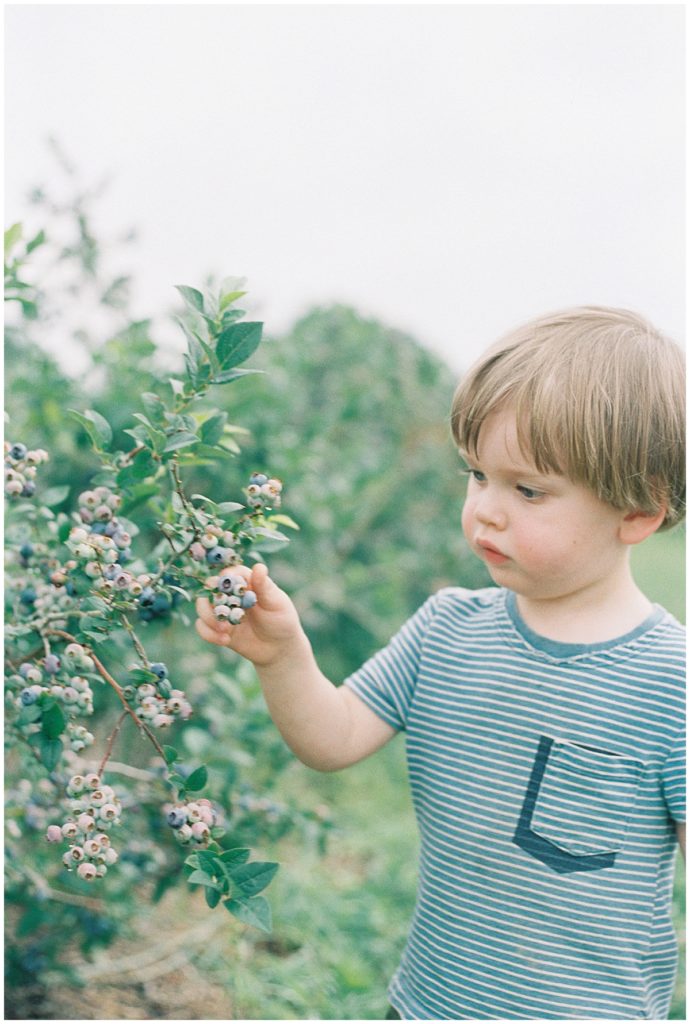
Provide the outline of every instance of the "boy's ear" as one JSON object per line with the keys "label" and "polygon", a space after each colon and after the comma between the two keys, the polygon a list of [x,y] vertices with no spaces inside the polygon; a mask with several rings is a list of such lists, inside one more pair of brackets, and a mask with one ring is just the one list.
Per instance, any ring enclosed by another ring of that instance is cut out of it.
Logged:
{"label": "boy's ear", "polygon": [[634,512],[626,514],[621,521],[619,529],[619,538],[623,543],[633,545],[641,542],[658,530],[667,515],[667,509],[664,504],[657,512],[653,513]]}

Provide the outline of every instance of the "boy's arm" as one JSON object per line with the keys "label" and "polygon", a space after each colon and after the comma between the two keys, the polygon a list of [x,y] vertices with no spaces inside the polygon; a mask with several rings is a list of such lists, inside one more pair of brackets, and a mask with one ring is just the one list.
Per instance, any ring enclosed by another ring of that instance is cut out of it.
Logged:
{"label": "boy's arm", "polygon": [[684,822],[676,822],[676,828],[678,841],[684,860],[686,859],[686,826]]}
{"label": "boy's arm", "polygon": [[265,566],[259,563],[251,572],[243,566],[230,570],[230,574],[243,576],[255,591],[258,603],[247,612],[239,626],[217,621],[208,601],[202,598],[197,601],[197,631],[207,641],[233,649],[254,663],[270,714],[286,742],[300,760],[310,767],[322,771],[334,771],[353,764],[379,749],[395,735],[396,730],[377,715],[348,687],[335,687],[320,671],[293,604],[287,595],[270,580]]}

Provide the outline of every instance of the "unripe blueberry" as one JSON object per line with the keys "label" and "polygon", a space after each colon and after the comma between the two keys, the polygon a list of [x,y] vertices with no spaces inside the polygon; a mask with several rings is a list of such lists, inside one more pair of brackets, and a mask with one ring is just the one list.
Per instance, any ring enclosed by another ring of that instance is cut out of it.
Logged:
{"label": "unripe blueberry", "polygon": [[228,609],[228,621],[232,624],[239,624],[244,617],[244,609],[236,607],[232,607]]}
{"label": "unripe blueberry", "polygon": [[82,847],[74,845],[70,848],[69,852],[70,858],[73,863],[79,863],[84,860],[85,855]]}
{"label": "unripe blueberry", "polygon": [[210,836],[210,831],[208,825],[202,821],[197,821],[192,826],[193,838],[199,843],[206,841]]}
{"label": "unripe blueberry", "polygon": [[226,605],[219,605],[214,606],[213,611],[214,615],[217,620],[228,620],[230,612],[230,608]]}
{"label": "unripe blueberry", "polygon": [[81,831],[85,833],[92,831],[95,827],[95,819],[92,815],[84,813],[79,815],[76,822]]}
{"label": "unripe blueberry", "polygon": [[195,823],[201,820],[200,807],[196,802],[191,802],[187,804],[187,813],[188,819],[190,823]]}
{"label": "unripe blueberry", "polygon": [[94,857],[98,855],[101,851],[101,844],[95,839],[87,839],[82,846],[87,856]]}
{"label": "unripe blueberry", "polygon": [[97,789],[90,793],[89,796],[90,802],[93,807],[99,807],[108,802],[108,798],[102,789]]}
{"label": "unripe blueberry", "polygon": [[99,808],[99,818],[105,821],[114,821],[118,816],[118,809],[113,803],[107,803]]}
{"label": "unripe blueberry", "polygon": [[85,781],[83,776],[78,774],[71,777],[68,786],[68,793],[71,795],[75,795],[82,792],[84,788]]}
{"label": "unripe blueberry", "polygon": [[78,504],[91,508],[95,508],[99,502],[98,496],[92,491],[88,490],[81,493],[78,498]]}
{"label": "unripe blueberry", "polygon": [[68,868],[73,868],[74,864],[70,855],[70,851],[66,851],[62,857],[62,861],[64,865]]}
{"label": "unripe blueberry", "polygon": [[82,645],[75,643],[70,643],[65,647],[64,654],[70,659],[76,659],[80,657],[84,654],[84,649]]}
{"label": "unripe blueberry", "polygon": [[142,594],[143,589],[140,583],[136,580],[132,580],[129,584],[129,593],[136,597]]}
{"label": "unripe blueberry", "polygon": [[50,674],[56,674],[59,670],[61,666],[60,658],[56,655],[51,653],[45,656],[43,660],[44,670]]}
{"label": "unripe blueberry", "polygon": [[89,535],[87,531],[80,527],[75,527],[70,531],[69,540],[72,544],[78,545],[86,543]]}
{"label": "unripe blueberry", "polygon": [[95,508],[94,515],[97,520],[101,522],[106,522],[112,518],[113,513],[111,508],[105,504],[101,504]]}
{"label": "unripe blueberry", "polygon": [[93,881],[98,875],[97,869],[93,864],[86,862],[80,864],[77,870],[77,874],[85,881]]}
{"label": "unripe blueberry", "polygon": [[22,493],[23,486],[21,482],[17,480],[9,480],[5,486],[5,491],[8,496],[12,497],[16,497]]}
{"label": "unripe blueberry", "polygon": [[29,672],[33,669],[33,665],[29,662],[25,662],[19,665],[19,674],[25,679],[27,679]]}
{"label": "unripe blueberry", "polygon": [[167,714],[159,713],[152,718],[152,725],[157,728],[164,728],[171,725],[174,720],[172,716]]}
{"label": "unripe blueberry", "polygon": [[119,858],[118,852],[111,847],[108,847],[103,854],[106,865],[111,866],[116,863]]}
{"label": "unripe blueberry", "polygon": [[53,843],[61,842],[63,838],[62,830],[60,826],[56,824],[53,824],[48,826],[46,834],[47,841]]}
{"label": "unripe blueberry", "polygon": [[66,573],[61,570],[57,570],[51,574],[50,578],[50,582],[56,587],[61,587],[66,583],[68,578]]}
{"label": "unripe blueberry", "polygon": [[94,838],[100,845],[103,850],[109,848],[111,843],[110,837],[105,833],[100,833],[94,836]]}
{"label": "unripe blueberry", "polygon": [[180,843],[185,844],[191,841],[193,834],[191,825],[183,824],[174,833],[177,839]]}
{"label": "unripe blueberry", "polygon": [[138,686],[136,691],[138,696],[142,701],[147,698],[155,697],[156,693],[156,689],[154,685],[150,683],[145,683]]}
{"label": "unripe blueberry", "polygon": [[213,532],[207,531],[201,538],[201,544],[205,549],[209,550],[217,546],[217,538]]}
{"label": "unripe blueberry", "polygon": [[192,558],[197,561],[203,561],[206,556],[206,549],[203,544],[197,541],[190,546],[189,552]]}
{"label": "unripe blueberry", "polygon": [[84,781],[86,788],[95,790],[100,787],[100,778],[98,774],[94,773],[89,773],[84,777]]}
{"label": "unripe blueberry", "polygon": [[260,494],[261,490],[261,486],[255,483],[250,483],[247,489],[247,492],[250,498],[255,498]]}

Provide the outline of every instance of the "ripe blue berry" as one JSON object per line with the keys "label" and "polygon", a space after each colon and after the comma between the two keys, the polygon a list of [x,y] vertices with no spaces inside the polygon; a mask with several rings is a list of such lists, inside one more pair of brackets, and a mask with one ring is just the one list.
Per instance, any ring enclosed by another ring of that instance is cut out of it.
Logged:
{"label": "ripe blue berry", "polygon": [[32,605],[36,602],[37,594],[33,587],[27,587],[21,592],[20,597],[20,603],[27,605]]}
{"label": "ripe blue berry", "polygon": [[153,604],[156,596],[154,590],[150,587],[145,587],[142,592],[139,598],[139,603],[142,608],[150,608]]}
{"label": "ripe blue berry", "polygon": [[34,552],[34,548],[32,544],[26,541],[20,548],[19,552],[21,557],[26,560],[30,559]]}
{"label": "ripe blue berry", "polygon": [[227,554],[226,549],[219,546],[216,546],[208,551],[206,557],[208,563],[217,565],[220,564],[224,564]]}
{"label": "ripe blue berry", "polygon": [[34,704],[37,701],[40,694],[40,688],[36,687],[28,687],[21,691],[20,697],[22,705],[27,706]]}
{"label": "ripe blue berry", "polygon": [[33,496],[36,490],[36,486],[35,482],[31,480],[27,480],[24,484],[21,493],[21,495],[25,497],[29,497]]}
{"label": "ripe blue berry", "polygon": [[167,816],[167,823],[174,829],[180,829],[186,822],[187,818],[186,811],[179,809],[172,809]]}
{"label": "ripe blue berry", "polygon": [[257,600],[256,595],[253,591],[248,591],[241,597],[241,609],[248,609],[252,607],[256,604]]}
{"label": "ripe blue berry", "polygon": [[15,443],[10,450],[10,455],[13,460],[17,461],[21,460],[25,458],[27,454],[27,450],[26,446],[22,443]]}
{"label": "ripe blue berry", "polygon": [[168,671],[167,666],[163,663],[157,663],[151,663],[151,671],[161,680],[168,676]]}

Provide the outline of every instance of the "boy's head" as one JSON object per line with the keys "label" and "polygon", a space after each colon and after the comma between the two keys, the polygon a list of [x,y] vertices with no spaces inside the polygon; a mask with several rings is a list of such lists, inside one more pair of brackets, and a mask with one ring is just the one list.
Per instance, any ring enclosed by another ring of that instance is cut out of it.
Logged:
{"label": "boy's head", "polygon": [[508,405],[515,409],[520,447],[540,473],[555,472],[589,488],[599,499],[619,510],[654,515],[663,507],[667,508],[661,529],[682,521],[685,511],[685,393],[684,360],[681,350],[640,316],[630,311],[603,307],[581,307],[538,318],[505,335],[477,361],[456,389],[451,412],[452,435],[461,449],[475,456],[481,428],[489,415]]}

